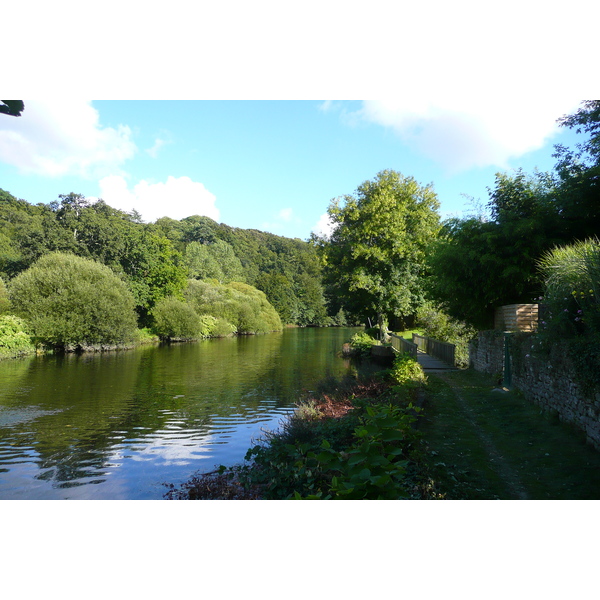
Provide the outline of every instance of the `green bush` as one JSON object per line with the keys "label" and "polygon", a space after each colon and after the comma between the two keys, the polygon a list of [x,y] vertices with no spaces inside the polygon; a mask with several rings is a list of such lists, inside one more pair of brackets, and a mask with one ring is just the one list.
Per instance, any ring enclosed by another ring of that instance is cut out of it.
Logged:
{"label": "green bush", "polygon": [[100,344],[113,344],[128,343],[135,338],[137,326],[133,296],[125,283],[108,267],[99,263],[70,254],[55,252],[42,257],[28,269],[10,281],[9,293],[14,313],[27,321],[33,340],[46,345],[63,348]]}
{"label": "green bush", "polygon": [[233,330],[240,334],[251,333],[264,333],[283,329],[279,316],[262,291],[244,283],[234,282],[224,285],[217,282],[190,280],[184,294],[186,301],[193,307],[197,314],[203,314],[210,315],[233,326]]}
{"label": "green bush", "polygon": [[26,330],[26,325],[22,318],[12,315],[4,315],[0,317],[0,358],[12,357],[20,355],[34,352],[35,348],[29,335]]}
{"label": "green bush", "polygon": [[190,340],[197,339],[208,336],[208,331],[212,324],[205,319],[203,321],[189,304],[176,298],[171,296],[161,300],[156,304],[151,313],[154,320],[154,324],[153,329],[160,338],[164,340]]}
{"label": "green bush", "polygon": [[565,345],[575,367],[578,382],[586,393],[591,395],[600,389],[600,371],[598,367],[600,359],[600,241],[595,238],[556,248],[544,255],[538,263],[545,283],[544,296],[538,299],[542,303],[538,330],[535,340],[535,353],[545,357],[550,356],[557,343]]}
{"label": "green bush", "polygon": [[370,355],[372,346],[378,342],[365,331],[353,334],[350,340],[350,347],[362,356]]}
{"label": "green bush", "polygon": [[556,248],[544,255],[538,263],[545,282],[545,292],[542,300],[546,310],[542,318],[540,330],[557,338],[564,337],[574,337],[580,335],[600,335],[600,242],[595,238],[570,245]]}
{"label": "green bush", "polygon": [[408,353],[403,353],[396,356],[390,373],[391,377],[399,384],[418,385],[425,383],[427,380],[421,365]]}
{"label": "green bush", "polygon": [[[263,485],[267,499],[396,499],[408,497],[406,471],[414,443],[418,436],[411,426],[414,419],[412,404],[405,408],[389,405],[364,406],[364,412],[360,415],[351,415],[338,422],[326,420],[322,421],[322,426],[312,426],[314,435],[301,431],[306,441],[291,440],[288,434],[271,436],[268,444],[257,444],[247,452],[246,460],[253,462],[250,467],[242,467],[238,471],[242,483],[250,486]],[[298,424],[293,427],[293,434],[298,435]]]}
{"label": "green bush", "polygon": [[422,331],[422,335],[442,342],[446,342],[455,345],[455,360],[456,366],[464,368],[469,367],[469,342],[476,337],[477,331],[474,327],[451,317],[440,308],[432,304],[426,304],[418,310],[416,322]]}
{"label": "green bush", "polygon": [[213,317],[209,315],[201,315],[201,319],[207,329],[209,337],[227,337],[236,333],[236,327],[230,323],[221,318]]}

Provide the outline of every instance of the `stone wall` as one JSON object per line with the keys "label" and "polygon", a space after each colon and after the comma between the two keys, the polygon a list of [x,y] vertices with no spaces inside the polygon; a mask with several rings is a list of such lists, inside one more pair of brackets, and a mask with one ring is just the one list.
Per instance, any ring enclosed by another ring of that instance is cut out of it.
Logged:
{"label": "stone wall", "polygon": [[503,332],[495,330],[484,331],[479,332],[477,340],[469,345],[469,358],[470,364],[475,370],[496,376],[500,382],[502,378],[504,367],[504,336]]}
{"label": "stone wall", "polygon": [[[535,342],[535,336],[531,334],[511,334],[509,344],[511,385],[521,391],[526,398],[548,411],[556,411],[560,419],[573,424],[585,432],[588,442],[600,451],[600,392],[585,394],[577,382],[573,365],[567,352],[557,344],[546,359],[537,358],[532,346]],[[478,339],[470,347],[470,364],[475,370],[491,374],[504,373],[504,334],[498,331],[479,332]]]}

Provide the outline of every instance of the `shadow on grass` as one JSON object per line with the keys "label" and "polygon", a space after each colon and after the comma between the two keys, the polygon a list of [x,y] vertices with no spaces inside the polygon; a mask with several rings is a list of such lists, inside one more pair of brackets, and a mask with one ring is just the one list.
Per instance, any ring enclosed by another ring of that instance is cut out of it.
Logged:
{"label": "shadow on grass", "polygon": [[506,392],[494,391],[494,383],[491,377],[469,370],[429,376],[429,388],[424,393],[424,413],[419,426],[427,447],[425,455],[429,471],[438,491],[450,499],[600,499],[600,453],[586,443],[584,434],[550,414],[545,413],[516,390]]}

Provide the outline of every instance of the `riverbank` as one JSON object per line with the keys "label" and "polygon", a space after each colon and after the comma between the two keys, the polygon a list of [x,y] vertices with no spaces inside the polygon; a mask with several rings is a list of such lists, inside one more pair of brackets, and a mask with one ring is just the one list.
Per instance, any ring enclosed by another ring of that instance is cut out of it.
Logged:
{"label": "riverbank", "polygon": [[268,432],[246,453],[246,463],[196,476],[179,488],[171,486],[165,497],[169,499],[421,499],[435,494],[421,465],[422,448],[419,432],[415,426],[419,409],[416,404],[426,379],[418,363],[404,354],[397,358],[392,368],[380,371],[367,378],[324,381],[316,392],[300,401],[296,410],[279,431]]}
{"label": "riverbank", "polygon": [[493,378],[471,370],[429,375],[427,380],[398,382],[389,370],[383,370],[368,381],[324,382],[320,393],[299,403],[297,411],[279,432],[267,434],[261,442],[249,450],[246,464],[195,477],[180,488],[171,487],[165,496],[169,499],[291,499],[296,498],[433,499],[600,499],[600,453],[587,444],[580,433],[559,420],[555,415],[543,413],[517,391],[505,391],[496,387]]}

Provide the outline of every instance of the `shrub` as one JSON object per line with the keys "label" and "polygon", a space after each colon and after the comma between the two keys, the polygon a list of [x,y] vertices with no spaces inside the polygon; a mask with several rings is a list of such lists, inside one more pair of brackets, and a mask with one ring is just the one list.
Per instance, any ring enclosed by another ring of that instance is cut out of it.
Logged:
{"label": "shrub", "polygon": [[131,341],[135,337],[137,326],[133,296],[125,283],[108,267],[97,262],[70,254],[55,252],[42,257],[28,269],[10,281],[9,290],[13,311],[28,323],[33,339],[50,346],[66,348],[97,344],[117,344]]}
{"label": "shrub", "polygon": [[241,334],[246,333],[264,333],[283,329],[279,316],[262,291],[244,283],[234,282],[225,285],[214,282],[190,280],[184,294],[185,298],[198,314],[210,315],[233,326],[232,332],[236,331]]}
{"label": "shrub", "polygon": [[12,357],[28,353],[34,352],[35,348],[29,335],[26,330],[26,325],[22,318],[12,315],[4,315],[0,317],[0,358]]}
{"label": "shrub", "polygon": [[159,337],[164,340],[189,340],[207,337],[209,328],[213,323],[202,320],[199,316],[189,304],[176,298],[171,296],[161,300],[156,304],[151,313],[154,319],[154,330]]}
{"label": "shrub", "polygon": [[353,334],[350,340],[350,347],[354,350],[359,354],[365,356],[370,355],[372,346],[378,342],[371,337],[368,333],[363,331]]}
{"label": "shrub", "polygon": [[201,315],[201,320],[203,323],[203,327],[206,326],[209,337],[227,337],[235,333],[236,333],[236,327],[222,318],[218,318],[208,315]]}
{"label": "shrub", "polygon": [[541,329],[551,333],[556,337],[572,337],[581,334],[600,334],[600,241],[592,239],[566,246],[556,248],[545,254],[538,263],[545,282],[544,304],[545,308]]}
{"label": "shrub", "polygon": [[396,356],[394,360],[393,366],[390,372],[391,377],[399,384],[418,385],[425,383],[427,379],[421,366],[409,353],[403,353]]}
{"label": "shrub", "polygon": [[578,381],[584,391],[590,395],[600,389],[600,373],[598,366],[600,359],[600,241],[595,238],[556,248],[546,253],[538,262],[545,284],[542,308],[536,340],[536,353],[543,356],[549,356],[557,342],[563,342],[566,346],[574,364]]}
{"label": "shrub", "polygon": [[469,367],[469,342],[475,338],[477,334],[477,330],[473,327],[448,315],[440,308],[432,304],[426,304],[421,307],[417,313],[417,324],[422,330],[423,336],[449,343],[454,344],[456,348],[455,353],[455,362],[458,367]]}

